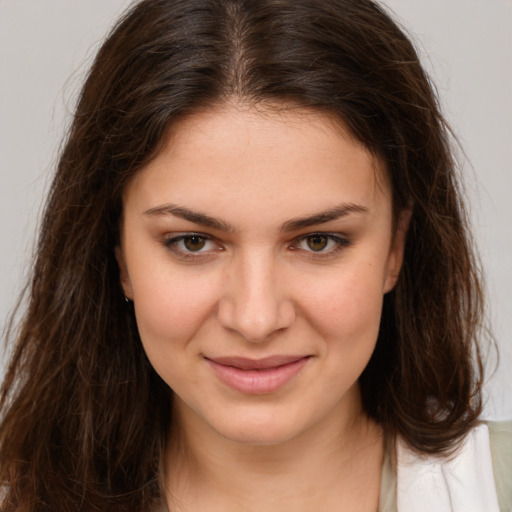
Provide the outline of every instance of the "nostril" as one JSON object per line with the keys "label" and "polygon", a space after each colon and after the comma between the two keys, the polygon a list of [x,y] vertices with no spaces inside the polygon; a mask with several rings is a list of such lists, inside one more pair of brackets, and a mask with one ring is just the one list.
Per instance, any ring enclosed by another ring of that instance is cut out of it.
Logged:
{"label": "nostril", "polygon": [[292,306],[284,301],[273,301],[273,303],[267,302],[264,306],[255,304],[235,302],[234,300],[226,301],[219,304],[218,314],[218,319],[224,328],[234,331],[243,337],[247,342],[258,343],[266,341],[272,336],[287,329],[292,325],[295,318],[295,314]]}

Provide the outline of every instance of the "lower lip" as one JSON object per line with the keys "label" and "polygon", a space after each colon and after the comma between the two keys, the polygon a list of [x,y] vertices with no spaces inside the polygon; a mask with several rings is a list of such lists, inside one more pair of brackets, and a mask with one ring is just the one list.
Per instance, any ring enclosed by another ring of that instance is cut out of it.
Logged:
{"label": "lower lip", "polygon": [[294,362],[280,366],[261,370],[243,370],[235,367],[223,365],[208,359],[206,360],[218,378],[225,384],[231,388],[240,392],[248,394],[268,394],[276,391],[286,384],[301,371],[309,359],[309,356]]}

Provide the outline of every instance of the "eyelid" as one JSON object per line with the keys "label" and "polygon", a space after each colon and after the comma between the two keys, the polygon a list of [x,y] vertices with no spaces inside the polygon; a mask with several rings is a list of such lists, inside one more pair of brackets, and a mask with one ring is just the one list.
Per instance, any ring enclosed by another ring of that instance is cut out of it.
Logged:
{"label": "eyelid", "polygon": [[[164,247],[175,255],[183,259],[191,259],[205,258],[212,255],[212,252],[223,250],[223,248],[213,236],[204,233],[198,232],[183,232],[179,233],[173,233],[172,236],[166,236],[162,243],[163,243]],[[177,246],[181,241],[194,236],[205,239],[207,243],[210,242],[216,244],[216,249],[212,249],[193,251],[178,248]]]}
{"label": "eyelid", "polygon": [[[295,238],[291,247],[292,250],[302,250],[310,256],[313,257],[327,257],[332,255],[351,244],[351,240],[347,237],[338,233],[317,231],[308,233]],[[328,250],[316,251],[297,248],[297,244],[315,236],[324,237],[328,238],[336,244],[335,247]]]}

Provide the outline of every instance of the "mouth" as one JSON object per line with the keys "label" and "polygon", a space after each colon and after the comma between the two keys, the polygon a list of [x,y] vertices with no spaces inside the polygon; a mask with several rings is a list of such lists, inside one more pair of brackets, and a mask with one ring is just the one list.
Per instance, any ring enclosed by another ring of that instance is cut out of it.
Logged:
{"label": "mouth", "polygon": [[308,362],[311,356],[290,356],[278,355],[260,359],[251,359],[233,356],[226,357],[204,358],[218,379],[224,384],[237,391],[248,394],[267,394],[277,391],[294,378]]}

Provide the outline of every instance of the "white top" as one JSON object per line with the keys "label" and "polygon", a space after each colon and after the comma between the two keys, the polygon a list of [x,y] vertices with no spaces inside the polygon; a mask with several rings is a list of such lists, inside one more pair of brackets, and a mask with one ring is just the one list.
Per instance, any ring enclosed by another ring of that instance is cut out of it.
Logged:
{"label": "white top", "polygon": [[401,441],[397,441],[397,512],[500,512],[494,476],[488,425],[481,424],[469,432],[462,445],[451,458],[443,459],[434,456],[420,455],[412,451]]}

